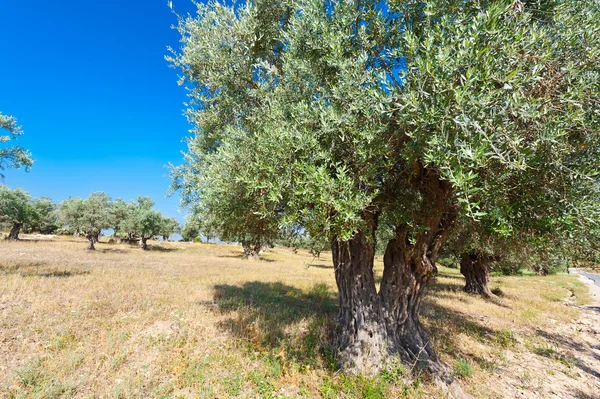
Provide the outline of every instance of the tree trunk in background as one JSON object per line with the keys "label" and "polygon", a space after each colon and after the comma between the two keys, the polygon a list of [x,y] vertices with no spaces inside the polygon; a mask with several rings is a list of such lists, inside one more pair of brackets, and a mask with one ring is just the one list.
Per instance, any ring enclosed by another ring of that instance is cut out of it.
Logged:
{"label": "tree trunk in background", "polygon": [[139,244],[140,249],[145,250],[149,249],[148,248],[147,243],[147,237],[142,236],[140,239]]}
{"label": "tree trunk in background", "polygon": [[461,257],[460,270],[465,278],[466,282],[464,289],[465,292],[481,295],[485,298],[492,299],[502,305],[501,299],[491,292],[489,285],[490,263],[500,259],[496,256],[484,255],[476,251],[472,251],[469,253],[464,253]]}
{"label": "tree trunk in background", "polygon": [[259,243],[254,243],[247,241],[242,241],[241,243],[243,248],[244,254],[245,257],[250,258],[259,259],[259,254],[262,247],[263,246]]}
{"label": "tree trunk in background", "polygon": [[19,238],[18,239],[19,232],[23,225],[22,223],[14,223],[7,237],[8,240],[18,240]]}
{"label": "tree trunk in background", "polygon": [[89,242],[89,244],[87,248],[87,250],[95,250],[94,241],[94,235],[91,233],[86,233],[85,235]]}
{"label": "tree trunk in background", "polygon": [[94,233],[93,236],[94,243],[98,243],[99,241],[100,232],[96,233]]}

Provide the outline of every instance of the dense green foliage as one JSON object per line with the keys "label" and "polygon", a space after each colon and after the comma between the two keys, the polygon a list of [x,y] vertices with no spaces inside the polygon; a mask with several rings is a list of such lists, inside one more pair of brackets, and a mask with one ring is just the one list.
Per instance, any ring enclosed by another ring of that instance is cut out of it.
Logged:
{"label": "dense green foliage", "polygon": [[176,182],[188,203],[197,206],[237,234],[253,231],[258,224],[267,232],[274,216],[283,216],[313,231],[346,238],[363,225],[363,211],[374,207],[393,225],[410,223],[416,233],[419,227],[414,218],[421,194],[411,184],[419,168],[433,169],[452,185],[452,195],[461,204],[461,213],[478,220],[485,215],[495,234],[507,235],[533,227],[546,231],[567,225],[590,204],[572,200],[585,194],[592,202],[596,194],[598,111],[598,31],[597,4],[593,1],[556,4],[541,24],[535,12],[516,11],[507,2],[472,3],[437,1],[423,3],[403,2],[274,2],[256,1],[237,11],[219,4],[199,5],[198,17],[180,21],[184,49],[170,60],[184,72],[184,80],[190,82],[193,104],[187,113],[197,128],[184,165],[175,171]]}
{"label": "dense green foliage", "polygon": [[[33,163],[30,152],[16,145],[0,148],[0,171],[2,171],[6,168],[19,168],[23,166],[28,169]],[[3,115],[0,111],[0,132],[5,131],[7,132],[0,135],[0,143],[5,143],[18,138],[18,136],[22,135],[22,130],[14,117]],[[0,178],[4,178],[4,175],[0,173]]]}
{"label": "dense green foliage", "polygon": [[157,211],[153,209],[154,202],[150,197],[140,196],[136,202],[132,202],[127,205],[127,209],[125,213],[125,217],[118,224],[118,231],[125,232],[131,237],[139,238],[139,244],[142,249],[147,249],[147,240],[155,236],[162,235],[170,235],[175,226],[171,224],[171,231],[166,230],[162,215]]}
{"label": "dense green foliage", "polygon": [[26,232],[37,232],[43,234],[51,234],[55,232],[59,229],[58,212],[57,206],[50,198],[44,197],[33,199],[31,204],[32,214],[30,220],[26,223],[25,228]]}
{"label": "dense green foliage", "polygon": [[[281,226],[299,226],[315,237],[325,236],[333,241],[336,278],[340,290],[341,320],[348,334],[342,341],[354,358],[365,347],[375,348],[379,337],[400,354],[415,353],[429,342],[416,317],[424,286],[434,272],[439,249],[452,234],[455,223],[472,224],[493,242],[531,240],[549,242],[575,236],[584,237],[597,230],[600,162],[600,5],[597,0],[570,2],[538,1],[337,1],[281,1],[256,0],[236,9],[216,3],[198,4],[198,15],[180,20],[183,49],[169,58],[190,90],[188,117],[196,128],[183,164],[173,170],[174,184],[194,212],[219,224],[219,230],[240,241],[240,237],[257,237],[266,241]],[[384,277],[378,294],[371,276],[374,238],[385,239]],[[436,355],[429,350],[420,357],[430,359],[427,367],[438,372]]]}
{"label": "dense green foliage", "polygon": [[13,190],[6,186],[0,186],[0,223],[4,224],[11,230],[7,238],[10,239],[18,239],[19,232],[24,225],[32,220],[34,213],[31,201],[32,200],[29,194],[20,188]]}
{"label": "dense green foliage", "polygon": [[97,241],[102,230],[110,227],[111,223],[111,214],[110,210],[111,204],[111,200],[109,196],[102,192],[93,192],[86,199],[76,198],[70,198],[62,202],[60,206],[60,216],[61,222],[75,232],[84,235],[90,242],[88,249],[95,249],[94,242]]}

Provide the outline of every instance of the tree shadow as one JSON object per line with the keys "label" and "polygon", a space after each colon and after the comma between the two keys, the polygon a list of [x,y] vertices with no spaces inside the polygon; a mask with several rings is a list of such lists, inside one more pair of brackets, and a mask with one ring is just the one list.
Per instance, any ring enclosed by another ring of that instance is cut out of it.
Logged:
{"label": "tree shadow", "polygon": [[[515,338],[509,330],[495,330],[482,324],[471,318],[466,314],[438,304],[429,296],[425,296],[420,314],[433,342],[437,348],[455,357],[471,358],[475,361],[477,361],[470,352],[463,352],[457,348],[462,348],[461,333],[471,337],[484,345],[488,345],[492,344],[504,347],[509,347],[517,343]],[[434,296],[439,297],[439,293]]]}
{"label": "tree shadow", "polygon": [[[130,249],[115,248],[100,248],[102,249],[97,249],[98,252],[103,253],[129,253],[130,251]],[[110,245],[112,244],[107,244]]]}
{"label": "tree shadow", "polygon": [[33,277],[56,278],[64,278],[77,276],[82,275],[87,275],[91,273],[89,270],[79,270],[75,269],[71,270],[37,270],[30,268],[27,270],[23,270],[18,273],[23,277]]}
{"label": "tree shadow", "polygon": [[[232,254],[228,255],[218,255],[219,258],[228,258],[244,260],[251,260],[254,258],[249,258],[249,257],[243,254]],[[269,263],[276,262],[275,260],[266,258],[262,256],[259,255],[259,258],[254,260],[264,261]]]}
{"label": "tree shadow", "polygon": [[337,308],[337,297],[325,284],[318,284],[306,291],[281,283],[267,283],[255,281],[245,283],[241,286],[233,285],[216,285],[213,304],[222,313],[228,316],[225,320],[219,323],[219,327],[252,346],[254,349],[285,350],[288,358],[303,362],[316,362],[325,348],[329,346],[329,336],[330,326]]}
{"label": "tree shadow", "polygon": [[598,399],[598,397],[597,396],[593,396],[587,393],[586,393],[579,389],[576,389],[571,392],[573,396],[571,396],[575,399]]}
{"label": "tree shadow", "polygon": [[306,267],[309,268],[329,269],[333,269],[335,267],[331,264],[332,265],[324,264],[320,264],[316,263],[318,264],[306,264]]}
{"label": "tree shadow", "polygon": [[159,246],[153,245],[148,245],[148,250],[154,252],[173,252],[178,250],[175,248],[167,248]]}
{"label": "tree shadow", "polygon": [[[569,348],[573,353],[577,353],[589,355],[600,361],[600,356],[593,351],[593,348],[590,348],[580,343],[574,342],[569,336],[565,336],[560,334],[556,334],[545,331],[538,328],[536,332],[538,335],[553,343]],[[567,356],[563,355],[552,348],[541,347],[534,351],[536,354],[565,363],[569,365],[573,365],[588,374],[600,380],[600,372],[589,367],[585,363],[585,362],[576,356]]]}

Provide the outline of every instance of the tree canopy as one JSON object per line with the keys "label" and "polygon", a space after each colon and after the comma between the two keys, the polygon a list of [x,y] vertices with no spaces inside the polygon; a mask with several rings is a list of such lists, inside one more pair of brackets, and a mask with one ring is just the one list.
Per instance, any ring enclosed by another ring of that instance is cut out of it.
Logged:
{"label": "tree canopy", "polygon": [[110,227],[111,223],[111,200],[109,196],[102,192],[93,192],[86,199],[76,198],[70,198],[62,202],[60,206],[60,215],[62,223],[68,226],[74,231],[84,235],[88,239],[89,243],[88,250],[95,250],[94,243],[98,241],[98,237],[102,230]]}
{"label": "tree canopy", "polygon": [[[2,171],[6,168],[19,168],[23,166],[27,169],[32,166],[33,162],[31,155],[28,151],[17,145],[13,145],[0,148],[0,171]],[[17,121],[14,117],[5,115],[0,112],[0,143],[6,143],[12,140],[16,140],[22,133],[22,128],[17,123]],[[4,179],[4,175],[0,173],[0,179]],[[1,132],[5,130],[5,134]]]}
{"label": "tree canopy", "polygon": [[9,225],[10,231],[6,239],[17,240],[20,231],[24,225],[32,220],[34,212],[31,202],[32,200],[29,194],[20,188],[13,190],[6,186],[0,184],[0,222]]}
{"label": "tree canopy", "polygon": [[[183,164],[173,170],[174,184],[181,191],[186,204],[222,221],[225,227],[251,233],[258,226],[299,225],[314,236],[327,236],[331,240],[340,297],[341,362],[362,371],[378,369],[388,353],[414,359],[448,383],[448,369],[440,363],[417,316],[424,286],[435,272],[435,260],[458,219],[467,218],[497,237],[568,234],[570,230],[587,231],[597,224],[600,100],[600,5],[597,0],[570,2],[536,1],[332,1],[281,1],[255,0],[235,9],[218,3],[198,4],[198,15],[179,20],[183,49],[169,58],[190,90],[190,105],[187,114],[195,129]],[[387,239],[381,288],[377,292],[373,274],[375,238],[379,225],[386,225],[391,233]]]}

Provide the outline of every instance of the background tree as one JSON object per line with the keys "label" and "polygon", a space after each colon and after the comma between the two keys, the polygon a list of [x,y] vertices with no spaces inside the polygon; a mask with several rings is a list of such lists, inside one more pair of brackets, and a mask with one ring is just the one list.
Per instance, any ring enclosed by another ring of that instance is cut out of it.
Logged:
{"label": "background tree", "polygon": [[[184,82],[190,82],[191,104],[188,115],[196,130],[183,165],[174,170],[175,186],[181,190],[184,201],[220,222],[220,229],[239,232],[266,231],[277,225],[299,225],[311,234],[330,237],[340,304],[338,344],[342,362],[350,368],[369,373],[378,370],[390,353],[417,363],[433,372],[443,384],[452,381],[450,370],[440,362],[418,317],[424,288],[436,272],[435,262],[457,219],[488,217],[494,235],[510,236],[535,230],[538,237],[570,223],[583,225],[590,204],[574,198],[598,198],[599,66],[600,42],[600,13],[597,0],[555,3],[541,19],[535,3],[439,1],[416,2],[384,1],[276,2],[254,1],[236,10],[219,4],[199,5],[197,17],[179,21],[184,50],[169,59],[183,71]],[[381,223],[392,233],[385,244],[383,279],[377,292],[373,271],[377,231]]]}
{"label": "background tree", "polygon": [[10,240],[17,240],[19,239],[18,235],[24,224],[30,222],[32,218],[33,212],[30,194],[19,188],[12,190],[6,186],[0,186],[0,222],[7,225],[10,230],[7,239]]}
{"label": "background tree", "polygon": [[[132,238],[127,236],[127,232],[123,232],[120,227],[122,222],[127,219],[128,213],[130,209],[126,201],[118,197],[112,204],[111,209],[111,219],[113,223],[111,227],[113,230],[113,234],[115,238],[128,239]],[[120,236],[123,234],[125,237]]]}
{"label": "background tree", "polygon": [[[19,168],[23,166],[27,169],[32,166],[33,162],[31,154],[26,150],[17,145],[0,148],[0,171],[2,171],[6,168]],[[18,138],[18,136],[22,135],[22,130],[20,126],[18,126],[17,121],[14,117],[3,115],[0,111],[0,131],[5,130],[6,134],[0,134],[0,143],[5,143]],[[4,179],[4,175],[0,173],[0,179]]]}
{"label": "background tree", "polygon": [[109,196],[102,192],[93,192],[87,199],[75,198],[70,198],[62,202],[60,206],[60,217],[63,224],[68,226],[76,232],[85,236],[89,240],[88,250],[95,250],[94,242],[98,242],[98,238],[102,230],[110,227],[112,223],[111,210],[111,201]]}
{"label": "background tree", "polygon": [[59,229],[58,220],[58,210],[56,204],[49,198],[45,197],[41,197],[33,200],[31,204],[32,212],[31,219],[27,222],[25,227],[27,231],[36,232],[43,234],[51,234],[55,232]]}
{"label": "background tree", "polygon": [[179,223],[172,217],[162,217],[160,233],[159,234],[165,242],[169,241],[169,237],[170,235],[179,231]]}
{"label": "background tree", "polygon": [[195,238],[200,237],[200,229],[199,224],[193,217],[188,217],[181,231],[181,234],[184,241],[189,242],[193,242]]}
{"label": "background tree", "polygon": [[119,227],[121,231],[130,233],[134,237],[139,238],[139,245],[141,249],[148,250],[147,240],[161,233],[163,219],[160,213],[152,208],[155,204],[150,197],[139,196],[136,203],[130,203],[126,218],[122,222]]}

